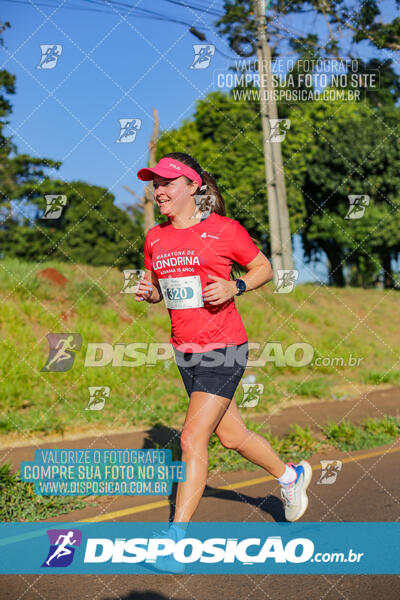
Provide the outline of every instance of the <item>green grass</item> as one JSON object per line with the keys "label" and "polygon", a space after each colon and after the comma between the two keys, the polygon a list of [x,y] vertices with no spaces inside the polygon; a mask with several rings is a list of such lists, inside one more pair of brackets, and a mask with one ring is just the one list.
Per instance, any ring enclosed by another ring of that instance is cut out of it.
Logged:
{"label": "green grass", "polygon": [[[98,342],[115,344],[170,342],[170,321],[164,304],[137,303],[132,295],[120,293],[124,276],[116,269],[50,261],[39,265],[14,259],[0,260],[0,350],[2,358],[0,365],[0,436],[18,432],[21,437],[56,432],[66,435],[71,427],[83,431],[96,428],[148,427],[160,422],[165,426],[175,426],[183,421],[188,401],[173,355],[168,367],[163,360],[152,366],[122,367],[110,365],[102,367],[86,367],[85,360],[88,344]],[[393,327],[393,316],[396,312],[398,299],[396,292],[348,288],[332,290],[310,284],[300,285],[289,295],[274,294],[270,285],[245,295],[236,301],[250,341],[260,343],[261,350],[251,350],[250,355],[257,358],[268,341],[279,341],[284,353],[293,343],[309,343],[314,349],[314,357],[342,357],[346,363],[350,355],[363,358],[359,367],[327,366],[279,367],[270,360],[262,367],[249,367],[244,375],[252,372],[265,387],[257,407],[239,409],[244,417],[249,413],[266,414],[289,397],[329,399],[336,387],[345,387],[351,393],[354,384],[400,384],[400,371],[395,369],[395,358],[400,352],[400,329]],[[52,373],[41,372],[48,355],[47,333],[77,332],[82,336],[82,349],[76,352],[73,366],[68,372]],[[85,410],[89,397],[88,386],[108,386],[112,390],[102,412]],[[35,277],[37,271],[50,267],[57,268],[69,281],[62,289]],[[234,400],[240,405],[243,392],[240,384]],[[131,317],[131,324],[123,318]]]}
{"label": "green grass", "polygon": [[0,466],[0,521],[6,522],[21,521],[38,521],[47,519],[62,514],[67,514],[74,510],[80,509],[89,506],[97,506],[94,502],[88,502],[79,497],[47,496],[35,495],[33,484],[25,482],[20,480],[19,475],[11,472],[11,468],[9,464],[4,464]]}
{"label": "green grass", "polygon": [[314,377],[308,381],[300,382],[292,381],[288,383],[287,387],[287,391],[295,395],[306,397],[322,398],[328,396],[329,385],[327,381],[323,379]]}
{"label": "green grass", "polygon": [[98,304],[103,304],[107,301],[107,296],[105,292],[101,286],[88,280],[84,280],[80,282],[75,282],[67,288],[68,290],[68,298],[73,301],[77,297],[79,297],[79,302],[83,302],[85,304],[89,299],[89,307],[91,303]]}
{"label": "green grass", "polygon": [[297,462],[302,459],[307,459],[322,448],[326,443],[326,441],[317,439],[307,425],[304,429],[298,425],[295,424],[291,426],[289,434],[281,438],[269,435],[266,436],[273,448],[284,462],[290,461]]}
{"label": "green grass", "polygon": [[396,371],[382,372],[373,371],[366,374],[365,379],[364,378],[365,383],[378,384],[383,383],[400,384],[400,371]]}
{"label": "green grass", "polygon": [[379,419],[367,419],[358,426],[352,424],[348,421],[344,421],[339,424],[330,422],[323,430],[330,443],[342,451],[367,449],[368,448],[377,447],[388,444],[400,435],[400,419],[394,417],[386,416],[385,418]]}

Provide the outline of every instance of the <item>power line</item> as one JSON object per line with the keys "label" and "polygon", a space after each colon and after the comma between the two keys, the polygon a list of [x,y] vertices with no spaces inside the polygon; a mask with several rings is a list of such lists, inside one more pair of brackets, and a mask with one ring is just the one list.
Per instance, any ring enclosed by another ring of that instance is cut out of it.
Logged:
{"label": "power line", "polygon": [[33,8],[35,6],[43,6],[53,8],[57,8],[77,10],[89,12],[99,12],[108,14],[112,14],[112,12],[98,9],[92,9],[83,7],[66,5],[65,3],[61,7],[55,4],[51,4],[40,2],[36,2],[38,1],[33,2],[25,0],[4,0],[2,1],[13,3],[23,4],[28,5]]}
{"label": "power line", "polygon": [[163,1],[176,5],[191,9],[191,10],[200,11],[200,12],[214,16],[220,17],[224,16],[224,13],[215,11],[215,9],[208,9],[203,6],[199,6],[194,4],[195,3],[191,4],[190,5],[185,2],[181,0],[163,0]]}
{"label": "power line", "polygon": [[164,15],[152,10],[141,8],[143,7],[136,7],[130,4],[116,0],[106,0],[104,3],[100,0],[82,0],[85,2],[103,5],[119,6],[125,9],[129,9],[127,14],[144,18],[153,18],[156,20],[163,20],[168,22],[172,22],[184,25],[189,27],[191,24],[181,20],[176,19],[168,15]]}
{"label": "power line", "polygon": [[[126,11],[121,15],[128,17],[133,16],[139,18],[144,18],[156,20],[164,22],[170,22],[183,25],[189,28],[192,24],[188,22],[165,15],[154,12],[147,9],[137,8],[131,5],[113,0],[108,0],[107,4],[112,5],[119,6]],[[3,0],[3,1],[28,5],[32,7],[37,6],[42,6],[52,8],[66,9],[107,14],[119,14],[114,10],[107,10],[103,8],[96,8],[93,6],[82,6],[70,5],[65,2],[62,6],[55,4],[40,2],[31,2],[27,0]],[[83,0],[90,4],[104,6],[104,2],[96,2],[96,0]],[[202,29],[210,31],[213,29],[207,26],[202,25]]]}
{"label": "power line", "polygon": [[[181,0],[162,0],[171,4],[177,5],[199,11],[203,13],[210,14],[213,16],[223,17],[224,13],[222,12],[217,13],[217,12],[210,13],[205,10],[204,7],[200,7],[194,4],[188,4]],[[109,3],[115,5],[120,5],[126,7],[131,7],[131,5],[121,2],[118,0],[105,0]],[[237,57],[237,55],[233,56],[229,56],[221,51],[216,46],[215,49],[216,51],[225,58],[231,60],[235,60]],[[214,31],[214,29],[207,26],[201,25],[201,29],[209,31]],[[101,3],[101,0],[85,0],[86,2],[97,3]],[[190,27],[189,23],[184,23],[181,21],[172,21],[174,22],[189,26]],[[153,14],[157,15],[159,14],[146,9],[141,9]],[[169,21],[172,19],[169,17],[164,19]]]}
{"label": "power line", "polygon": [[[109,11],[104,8],[94,8],[98,6],[104,7],[105,3],[100,0],[81,0],[88,4],[84,6],[71,5],[64,2],[62,6],[54,4],[37,1],[21,0],[2,0],[7,2],[27,5],[31,6],[41,6],[55,9],[58,8],[88,12],[95,12],[110,15],[115,15],[120,13],[118,7],[125,10],[121,14],[125,17],[134,17],[160,21],[165,23],[170,22],[182,25],[191,29],[193,28],[191,23],[176,19],[167,15],[160,14],[150,10],[136,7],[118,0],[107,0],[107,4],[111,5]],[[215,51],[228,60],[233,60],[237,59],[237,54],[230,56],[226,54],[215,46]],[[188,6],[183,2],[179,2],[179,0],[164,0],[167,2],[184,6]],[[201,24],[201,29],[207,31],[215,31],[212,27]],[[117,10],[112,10],[111,6],[115,6]],[[205,43],[211,43],[204,38]],[[200,10],[197,6],[195,10]],[[193,5],[189,8],[195,8]],[[135,12],[131,11],[133,7]]]}
{"label": "power line", "polygon": [[82,0],[83,2],[87,2],[91,4],[95,4],[103,6],[107,6],[109,5],[114,6],[119,6],[123,8],[129,9],[129,13],[139,16],[139,15],[144,16],[144,15],[159,18],[170,18],[166,15],[161,15],[160,13],[147,9],[145,9],[139,6],[137,7],[127,3],[116,0]]}

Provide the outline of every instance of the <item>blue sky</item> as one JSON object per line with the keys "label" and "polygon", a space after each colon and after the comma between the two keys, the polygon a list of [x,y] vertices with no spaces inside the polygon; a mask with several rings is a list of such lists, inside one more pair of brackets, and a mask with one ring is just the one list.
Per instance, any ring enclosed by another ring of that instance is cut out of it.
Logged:
{"label": "blue sky", "polygon": [[[3,3],[2,18],[11,22],[12,28],[5,33],[6,50],[2,50],[2,66],[17,76],[17,94],[11,98],[13,109],[9,130],[13,135],[19,151],[60,160],[64,163],[58,174],[65,179],[81,178],[90,183],[107,186],[115,194],[117,203],[131,202],[131,196],[121,186],[127,184],[140,194],[144,186],[136,178],[136,170],[146,165],[148,157],[147,145],[152,131],[152,108],[158,108],[161,129],[178,127],[183,119],[193,115],[196,101],[214,89],[211,69],[189,69],[193,56],[193,44],[199,42],[184,26],[133,17],[125,18],[116,14],[102,14],[19,4]],[[120,118],[139,118],[142,124],[133,143],[117,145]],[[57,65],[54,69],[36,69],[41,57],[40,44],[53,44],[64,46]],[[160,8],[164,13],[177,14],[166,2],[151,2],[152,9]],[[217,53],[212,66],[217,69],[226,69],[228,60]],[[203,16],[195,14],[191,21],[200,29],[203,24]],[[219,46],[226,50],[225,44],[219,39]]]}
{"label": "blue sky", "polygon": [[[2,2],[2,21],[10,20],[11,26],[4,34],[5,47],[1,50],[1,67],[16,75],[16,95],[9,97],[14,108],[6,133],[12,135],[19,152],[62,161],[63,166],[52,176],[67,180],[81,179],[89,183],[106,187],[116,196],[116,205],[132,204],[132,197],[122,186],[127,185],[141,196],[144,186],[136,177],[137,170],[147,164],[148,154],[147,146],[153,127],[152,108],[158,108],[161,129],[175,128],[194,113],[196,101],[216,89],[214,71],[227,70],[236,57],[225,42],[211,28],[215,17],[176,6],[164,0],[131,3],[190,23],[207,34],[207,41],[216,45],[217,50],[208,69],[190,69],[194,54],[193,45],[199,42],[184,25],[128,16],[109,6],[108,13],[66,9],[62,6],[87,6],[92,9],[102,10],[101,5],[77,0],[40,0],[26,3]],[[37,69],[41,57],[40,44],[62,44],[62,53],[54,69]],[[122,118],[141,119],[141,126],[133,143],[116,143],[120,130],[118,121]],[[207,1],[200,4],[222,10],[223,0]],[[297,16],[294,27],[303,32],[308,23]],[[298,268],[301,261],[300,246],[295,242],[295,256]],[[364,45],[366,59],[371,53],[368,45]],[[315,278],[308,273],[301,274],[301,279]],[[322,275],[324,268],[321,264],[315,271]],[[393,3],[383,3],[388,10]],[[228,60],[222,53],[233,58]]]}

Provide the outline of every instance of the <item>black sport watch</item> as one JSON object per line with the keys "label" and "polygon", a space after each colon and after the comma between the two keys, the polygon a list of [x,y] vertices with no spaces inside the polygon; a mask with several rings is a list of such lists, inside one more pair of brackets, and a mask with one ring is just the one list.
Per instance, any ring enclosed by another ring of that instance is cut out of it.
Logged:
{"label": "black sport watch", "polygon": [[236,286],[238,291],[236,295],[240,295],[244,293],[246,290],[246,284],[243,280],[239,279],[237,279],[235,280]]}

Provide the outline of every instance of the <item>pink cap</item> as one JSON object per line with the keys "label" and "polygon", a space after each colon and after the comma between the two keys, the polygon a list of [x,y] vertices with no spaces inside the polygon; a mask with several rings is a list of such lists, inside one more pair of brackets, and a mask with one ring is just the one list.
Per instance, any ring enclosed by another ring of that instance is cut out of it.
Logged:
{"label": "pink cap", "polygon": [[154,179],[154,175],[158,175],[167,178],[174,179],[184,175],[192,181],[196,181],[201,188],[202,184],[202,179],[196,171],[183,163],[175,159],[163,157],[154,168],[142,168],[137,173],[138,178],[143,181],[149,181]]}

